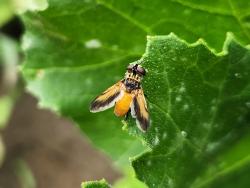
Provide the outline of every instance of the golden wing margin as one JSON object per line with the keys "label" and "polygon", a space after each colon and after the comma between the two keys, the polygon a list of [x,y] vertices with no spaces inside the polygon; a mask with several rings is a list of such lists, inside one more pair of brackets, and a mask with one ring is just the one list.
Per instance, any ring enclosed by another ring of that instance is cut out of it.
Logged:
{"label": "golden wing margin", "polygon": [[99,95],[91,102],[90,107],[90,112],[94,112],[92,113],[103,111],[114,106],[116,102],[117,101],[122,97],[124,92],[123,93],[122,87],[123,89],[123,85],[122,81],[117,82],[117,83],[110,87],[101,94]]}

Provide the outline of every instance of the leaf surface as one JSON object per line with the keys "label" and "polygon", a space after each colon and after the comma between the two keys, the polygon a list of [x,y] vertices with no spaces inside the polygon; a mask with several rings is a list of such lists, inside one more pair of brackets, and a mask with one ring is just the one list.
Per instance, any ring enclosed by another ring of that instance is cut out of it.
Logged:
{"label": "leaf surface", "polygon": [[[213,53],[202,40],[190,45],[174,35],[149,37],[146,52],[140,61],[149,72],[143,83],[145,93],[148,97],[151,117],[151,127],[148,132],[144,134],[134,129],[133,120],[128,126],[131,133],[143,138],[145,142],[152,150],[132,160],[133,166],[139,179],[145,182],[150,187],[226,187],[235,185],[234,178],[241,182],[241,187],[250,183],[246,176],[250,169],[250,154],[249,150],[250,122],[250,50],[239,45],[229,33],[223,51],[218,54]],[[230,185],[228,180],[234,184]]]}
{"label": "leaf surface", "polygon": [[[221,154],[226,148],[224,143],[234,143],[240,135],[248,132],[247,123],[249,92],[249,75],[249,51],[229,38],[224,46],[225,50],[219,54],[215,54],[213,49],[220,51],[228,31],[233,32],[239,41],[246,45],[250,41],[249,12],[249,1],[204,1],[160,0],[156,1],[118,0],[114,1],[102,0],[95,1],[89,0],[82,1],[48,0],[49,7],[44,11],[27,13],[22,16],[26,29],[22,45],[26,58],[22,70],[29,91],[39,98],[40,105],[51,109],[76,121],[85,134],[100,148],[110,155],[115,160],[124,162],[130,156],[141,153],[143,149],[139,142],[122,131],[120,120],[114,116],[111,110],[96,114],[91,114],[88,108],[90,101],[97,95],[113,84],[123,78],[125,68],[129,63],[139,59],[144,52],[146,35],[159,35],[174,32],[190,43],[201,37],[205,39],[210,49],[202,42],[190,45],[173,35],[163,37],[149,38],[146,55],[142,58],[143,64],[148,70],[148,74],[143,82],[143,86],[149,102],[152,125],[149,132],[144,135],[138,131],[134,124],[134,120],[130,120],[128,127],[130,133],[142,138],[151,151],[133,160],[133,165],[139,178],[151,187],[156,186],[164,187],[166,185],[179,187],[189,185],[198,186],[207,181],[207,185],[215,180],[208,181],[209,173],[204,170],[207,166],[202,164],[215,164],[218,156],[217,150]],[[226,135],[232,132],[233,136],[227,139]],[[217,141],[223,149],[217,149]],[[204,173],[200,181],[198,177],[200,173]],[[209,162],[213,155],[217,158]],[[203,151],[209,159],[203,156]]]}
{"label": "leaf surface", "polygon": [[90,181],[82,183],[82,186],[80,187],[85,188],[110,188],[110,185],[103,179],[99,181]]}
{"label": "leaf surface", "polygon": [[[87,134],[97,135],[98,139],[92,138],[103,148],[103,140],[109,140],[111,135],[115,135],[129,143],[132,141],[120,131],[120,127],[111,126],[120,122],[109,115],[98,114],[93,115],[88,112],[88,105],[92,98],[117,81],[121,79],[127,64],[139,58],[145,49],[145,35],[150,34],[166,34],[173,31],[188,41],[193,41],[200,37],[204,38],[213,48],[220,49],[224,40],[226,31],[231,30],[245,43],[249,41],[247,36],[249,32],[247,15],[249,6],[243,6],[249,1],[240,1],[234,2],[229,5],[229,1],[221,1],[217,3],[189,1],[188,3],[180,0],[176,1],[134,1],[108,1],[102,0],[94,1],[90,0],[73,2],[62,0],[48,0],[49,7],[44,11],[32,13],[27,13],[22,17],[26,27],[26,31],[23,41],[23,48],[26,54],[26,58],[23,71],[29,90],[39,98],[42,106],[51,108],[75,120],[79,123],[89,125],[81,126]],[[99,122],[107,122],[107,125],[96,128],[87,123],[93,119]],[[209,30],[205,23],[208,19],[216,29]],[[243,30],[236,20],[242,20]],[[239,14],[232,14],[238,10],[245,9]],[[104,150],[111,152],[108,145]],[[98,132],[108,132],[101,136]]]}

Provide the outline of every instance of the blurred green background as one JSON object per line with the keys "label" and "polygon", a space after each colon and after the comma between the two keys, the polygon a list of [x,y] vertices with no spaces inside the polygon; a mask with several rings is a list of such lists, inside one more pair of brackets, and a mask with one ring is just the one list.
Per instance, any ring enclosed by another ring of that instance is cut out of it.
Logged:
{"label": "blurred green background", "polygon": [[1,0],[0,3],[0,99],[0,188],[7,188],[64,187],[79,187],[83,181],[105,178],[112,183],[123,175],[114,167],[109,158],[105,156],[94,148],[88,139],[84,137],[71,121],[58,117],[57,115],[47,110],[42,110],[37,107],[37,100],[25,92],[24,85],[19,72],[19,66],[23,60],[23,54],[20,47],[21,36],[25,30],[19,15],[27,10],[34,10],[38,7],[46,6],[46,1],[19,0]]}

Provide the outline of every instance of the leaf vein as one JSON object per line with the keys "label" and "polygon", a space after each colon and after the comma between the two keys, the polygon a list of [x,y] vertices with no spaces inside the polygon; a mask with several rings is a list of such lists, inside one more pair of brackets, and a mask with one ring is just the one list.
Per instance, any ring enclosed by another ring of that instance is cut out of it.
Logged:
{"label": "leaf vein", "polygon": [[143,31],[148,34],[154,34],[151,30],[150,28],[134,19],[130,17],[130,16],[119,10],[114,8],[112,5],[105,2],[101,0],[98,0],[98,3],[104,7],[110,10],[119,16],[123,18],[129,22],[136,26]]}

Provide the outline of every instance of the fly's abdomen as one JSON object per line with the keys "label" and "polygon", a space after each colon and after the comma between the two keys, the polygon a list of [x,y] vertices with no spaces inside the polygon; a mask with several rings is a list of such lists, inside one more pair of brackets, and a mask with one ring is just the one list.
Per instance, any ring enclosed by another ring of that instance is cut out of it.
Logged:
{"label": "fly's abdomen", "polygon": [[122,98],[118,101],[116,102],[114,112],[116,116],[120,117],[126,115],[127,112],[129,111],[131,102],[132,102],[132,95],[130,93],[124,92],[124,94]]}

